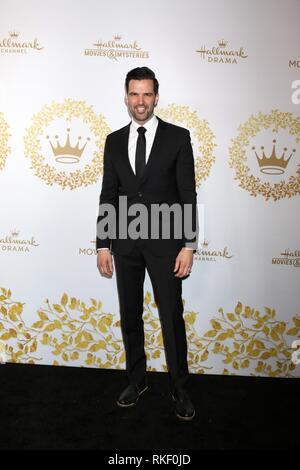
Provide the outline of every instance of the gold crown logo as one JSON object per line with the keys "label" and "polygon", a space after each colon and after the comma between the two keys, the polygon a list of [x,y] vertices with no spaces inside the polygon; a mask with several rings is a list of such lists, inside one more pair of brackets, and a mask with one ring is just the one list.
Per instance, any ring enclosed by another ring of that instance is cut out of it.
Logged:
{"label": "gold crown logo", "polygon": [[114,39],[117,40],[121,40],[121,36],[117,34],[117,35],[114,36]]}
{"label": "gold crown logo", "polygon": [[254,147],[251,148],[255,151],[255,153],[261,172],[267,174],[276,175],[283,174],[292,156],[296,149],[293,149],[287,160],[285,159],[287,148],[285,147],[281,157],[279,158],[277,157],[275,147],[276,140],[274,138],[273,143],[273,147],[271,155],[268,158],[265,154],[263,145],[261,148],[263,156],[259,157]]}
{"label": "gold crown logo", "polygon": [[75,163],[79,162],[83,152],[90,138],[87,138],[87,140],[83,146],[79,148],[80,139],[81,141],[81,136],[79,136],[76,146],[74,147],[71,146],[69,132],[70,134],[70,129],[66,129],[68,133],[64,147],[60,145],[57,134],[55,137],[56,139],[56,148],[52,143],[49,136],[47,136],[53,152],[54,156],[56,157],[55,160],[61,163]]}
{"label": "gold crown logo", "polygon": [[229,41],[227,41],[223,39],[222,39],[218,41],[218,44],[220,48],[225,48],[228,42]]}
{"label": "gold crown logo", "polygon": [[19,36],[19,32],[15,31],[10,31],[9,33],[10,37],[15,37],[15,38]]}
{"label": "gold crown logo", "polygon": [[209,241],[208,240],[204,240],[202,244],[200,244],[204,247],[207,247],[209,245]]}
{"label": "gold crown logo", "polygon": [[18,237],[19,235],[19,231],[15,229],[14,228],[11,232],[11,235],[14,237]]}

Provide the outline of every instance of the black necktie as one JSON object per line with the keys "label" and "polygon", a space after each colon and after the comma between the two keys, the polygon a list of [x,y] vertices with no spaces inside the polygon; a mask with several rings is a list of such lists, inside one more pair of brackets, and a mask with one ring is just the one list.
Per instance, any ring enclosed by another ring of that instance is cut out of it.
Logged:
{"label": "black necktie", "polygon": [[146,130],[144,127],[140,127],[137,129],[138,135],[135,159],[135,172],[137,177],[140,178],[142,177],[146,164],[146,141],[145,134]]}

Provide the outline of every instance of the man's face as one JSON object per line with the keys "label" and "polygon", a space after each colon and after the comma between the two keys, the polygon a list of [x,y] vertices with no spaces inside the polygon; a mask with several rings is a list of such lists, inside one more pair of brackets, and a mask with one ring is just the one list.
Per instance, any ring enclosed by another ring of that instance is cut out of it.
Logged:
{"label": "man's face", "polygon": [[159,98],[159,95],[154,93],[154,85],[153,80],[149,79],[142,80],[130,80],[129,82],[128,91],[125,96],[125,102],[131,115],[135,121],[142,125],[144,124],[152,117],[154,110]]}

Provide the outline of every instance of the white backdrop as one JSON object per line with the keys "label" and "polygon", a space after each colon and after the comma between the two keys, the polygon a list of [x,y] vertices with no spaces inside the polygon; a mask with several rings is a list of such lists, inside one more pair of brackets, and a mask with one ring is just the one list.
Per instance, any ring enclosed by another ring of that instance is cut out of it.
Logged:
{"label": "white backdrop", "polygon": [[[189,128],[192,134],[196,168],[198,200],[205,208],[205,238],[196,255],[191,279],[184,281],[185,316],[189,343],[190,372],[204,373],[298,377],[300,370],[291,360],[292,344],[300,335],[299,282],[300,248],[299,238],[300,134],[299,104],[292,97],[292,83],[299,78],[299,26],[300,2],[296,0],[233,0],[221,1],[173,0],[142,2],[116,0],[112,3],[96,0],[0,1],[0,289],[0,351],[2,360],[14,362],[119,368],[125,367],[115,280],[103,279],[97,271],[95,253],[95,224],[101,187],[103,146],[106,134],[128,123],[129,117],[124,102],[124,78],[131,68],[146,65],[155,71],[160,83],[160,99],[157,115]],[[149,370],[166,370],[159,321],[148,277],[145,292],[145,322]]]}

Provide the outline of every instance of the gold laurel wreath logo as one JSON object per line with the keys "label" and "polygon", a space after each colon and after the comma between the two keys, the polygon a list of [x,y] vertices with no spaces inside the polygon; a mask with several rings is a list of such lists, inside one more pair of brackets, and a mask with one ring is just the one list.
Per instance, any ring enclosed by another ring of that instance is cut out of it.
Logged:
{"label": "gold laurel wreath logo", "polygon": [[[87,186],[96,182],[103,171],[103,157],[104,145],[106,137],[111,131],[103,115],[96,115],[91,106],[86,105],[83,101],[75,101],[68,98],[62,103],[54,103],[43,106],[39,113],[33,116],[33,124],[26,132],[24,139],[25,147],[25,155],[31,159],[32,168],[35,170],[35,174],[49,185],[57,184],[63,188],[75,189],[83,186]],[[40,137],[45,133],[45,127],[58,118],[63,118],[70,122],[74,118],[80,118],[88,125],[95,136],[97,149],[93,154],[91,161],[81,170],[74,171],[68,174],[63,171],[59,171],[45,162],[45,158],[41,154],[41,148]]]}
{"label": "gold laurel wreath logo", "polygon": [[295,176],[290,176],[287,181],[281,181],[277,183],[263,182],[257,177],[251,174],[249,168],[246,164],[246,149],[249,144],[249,139],[255,136],[264,129],[271,129],[273,133],[277,133],[281,129],[287,129],[290,135],[294,136],[297,143],[300,141],[300,117],[294,117],[292,113],[285,113],[278,110],[274,110],[269,114],[260,113],[255,116],[252,115],[246,122],[239,127],[239,133],[237,137],[231,140],[233,144],[229,150],[229,166],[235,170],[236,174],[236,178],[239,182],[239,186],[249,191],[252,196],[262,195],[267,200],[271,198],[275,201],[286,197],[290,198],[300,194],[300,165]]}
{"label": "gold laurel wreath logo", "polygon": [[164,108],[158,109],[157,114],[160,118],[175,124],[182,124],[190,130],[193,130],[195,136],[200,143],[199,147],[195,151],[196,155],[198,152],[202,155],[200,156],[195,155],[195,170],[196,186],[199,187],[202,181],[208,178],[212,166],[215,161],[215,157],[213,155],[214,148],[216,145],[214,141],[215,136],[211,130],[207,121],[199,118],[196,112],[191,110],[188,106],[181,106],[172,104]]}
{"label": "gold laurel wreath logo", "polygon": [[[94,367],[120,369],[125,367],[125,356],[120,327],[120,321],[117,315],[103,311],[101,300],[92,299],[87,303],[64,293],[58,303],[52,303],[47,299],[43,307],[38,310],[34,323],[30,326],[26,325],[23,317],[24,303],[12,299],[11,289],[0,288],[0,350],[7,358],[7,362],[28,363],[37,363],[42,361],[45,347],[54,357],[53,365],[60,365],[59,359],[65,364],[73,365],[84,364]],[[273,377],[298,377],[292,373],[297,368],[292,359],[292,338],[300,339],[300,316],[296,315],[291,319],[293,323],[290,327],[287,321],[276,320],[276,310],[268,307],[262,312],[238,302],[232,312],[226,312],[221,308],[210,321],[211,329],[200,335],[196,323],[199,313],[185,309],[184,314],[188,344],[188,358],[189,368],[192,373],[204,374],[206,370],[212,370],[213,366],[208,363],[212,355],[221,358],[223,363],[233,370],[223,369],[223,375],[234,375],[239,371],[249,370],[250,375],[259,375]],[[144,298],[144,309],[145,349],[147,357],[154,365],[158,361],[157,367],[148,365],[148,370],[167,370],[165,361],[163,340],[157,307],[149,291]]]}
{"label": "gold laurel wreath logo", "polygon": [[8,134],[9,126],[7,122],[6,122],[4,118],[3,113],[0,112],[0,169],[1,171],[4,167],[6,162],[6,159],[10,151],[10,149],[8,146],[8,140],[10,136],[9,132]]}

